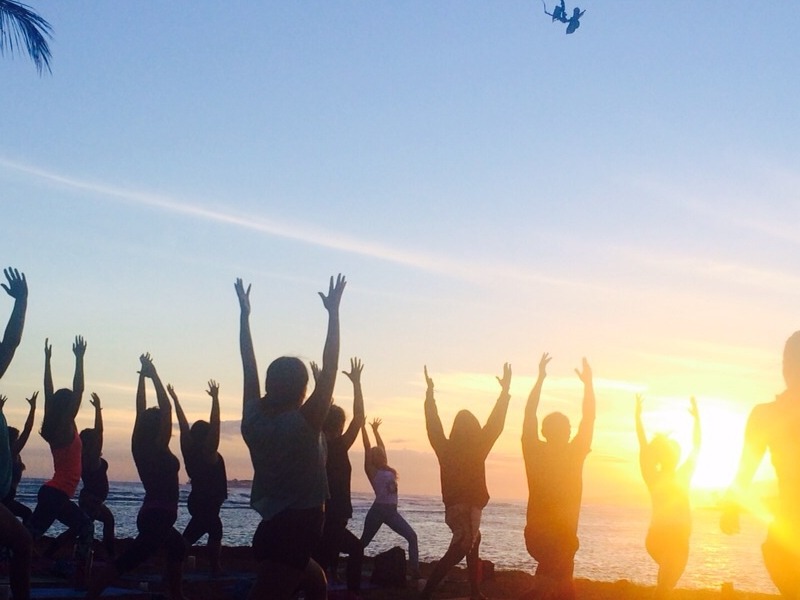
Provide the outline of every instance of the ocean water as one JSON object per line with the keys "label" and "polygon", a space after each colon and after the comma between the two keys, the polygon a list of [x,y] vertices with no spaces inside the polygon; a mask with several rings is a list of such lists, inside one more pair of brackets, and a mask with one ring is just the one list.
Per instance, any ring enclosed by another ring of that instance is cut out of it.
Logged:
{"label": "ocean water", "polygon": [[[575,576],[601,581],[629,580],[635,583],[653,585],[657,569],[643,546],[649,518],[649,509],[589,504],[582,507],[579,536],[581,546],[576,556]],[[689,562],[678,587],[697,589],[718,589],[723,582],[732,582],[737,590],[776,594],[763,565],[759,547],[766,534],[766,526],[742,515],[742,534],[727,537],[718,530],[719,513],[711,509],[695,508],[693,512],[693,530]],[[515,569],[533,572],[535,564],[526,551],[522,534],[525,520],[525,503],[521,501],[492,501],[483,512],[481,557],[493,561],[499,569]],[[444,510],[439,496],[401,496],[399,510],[418,534],[421,560],[437,560],[445,551],[450,539],[450,532],[444,522]],[[249,506],[249,487],[232,486],[221,513],[224,529],[224,544],[234,546],[249,545],[260,518]],[[111,484],[108,503],[117,521],[117,537],[132,537],[136,535],[136,516],[144,494],[140,483],[116,482]],[[374,495],[354,493],[353,497],[354,515],[349,527],[356,535],[360,535],[366,513]],[[365,552],[372,556],[397,544],[405,548],[405,541],[384,526]],[[23,479],[16,497],[25,504],[33,508],[41,480]],[[190,518],[184,506],[190,488],[181,486],[181,503],[177,526],[181,531]],[[55,535],[64,529],[57,522],[48,534]],[[101,531],[98,523],[95,534],[100,537]]]}

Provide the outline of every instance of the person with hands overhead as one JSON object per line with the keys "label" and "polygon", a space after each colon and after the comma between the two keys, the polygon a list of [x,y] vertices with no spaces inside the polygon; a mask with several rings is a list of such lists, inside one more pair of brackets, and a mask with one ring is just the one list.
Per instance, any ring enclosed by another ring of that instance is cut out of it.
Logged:
{"label": "person with hands overhead", "polygon": [[[123,574],[133,569],[162,548],[166,551],[166,564],[165,573],[170,597],[174,600],[183,599],[182,580],[182,562],[186,553],[186,547],[182,535],[173,527],[177,517],[179,493],[178,473],[180,466],[178,459],[170,450],[169,445],[172,433],[172,414],[169,398],[148,352],[140,356],[141,368],[139,372],[136,399],[136,415],[131,441],[132,454],[145,494],[142,505],[137,516],[138,535],[128,546],[126,550],[91,583],[88,598],[97,599],[109,584]],[[146,397],[146,379],[151,380],[156,392],[157,406],[148,408]]]}
{"label": "person with hands overhead", "polygon": [[340,275],[335,279],[331,277],[327,295],[319,293],[328,315],[328,324],[322,364],[313,393],[304,402],[309,373],[300,358],[284,356],[276,359],[267,367],[264,397],[260,394],[259,377],[250,328],[250,285],[245,288],[241,279],[236,280],[235,286],[240,308],[240,348],[244,373],[243,407],[241,431],[250,453],[254,469],[250,504],[262,518],[252,541],[253,553],[257,563],[255,584],[250,593],[249,598],[289,599],[301,588],[307,600],[325,599],[327,595],[325,572],[311,557],[321,538],[328,487],[325,466],[325,443],[322,436],[322,428],[332,401],[332,395],[338,369],[339,345],[339,305],[347,281]]}
{"label": "person with hands overhead", "polygon": [[[30,407],[28,415],[21,433],[16,427],[8,427],[8,431],[11,459],[11,479],[8,493],[3,497],[2,504],[8,508],[14,516],[19,517],[24,523],[31,515],[33,511],[16,499],[16,494],[25,466],[21,458],[21,452],[24,448],[28,440],[33,427],[38,391],[35,391],[27,401]],[[0,413],[4,409],[7,399],[4,395],[0,395]]]}
{"label": "person with hands overhead", "polygon": [[684,463],[679,466],[681,450],[677,442],[662,434],[657,434],[648,442],[642,420],[643,396],[636,394],[635,424],[640,451],[639,457],[641,473],[650,493],[653,512],[645,543],[647,551],[659,567],[654,599],[667,598],[684,572],[688,560],[691,529],[691,518],[689,490],[701,444],[701,433],[699,413],[695,399],[691,397],[689,411],[694,421],[692,450]]}
{"label": "person with hands overhead", "polygon": [[800,421],[800,331],[795,331],[785,343],[782,369],[786,388],[773,401],[756,405],[748,417],[744,435],[744,444],[736,476],[726,495],[720,525],[725,534],[739,533],[739,507],[747,501],[747,492],[757,469],[768,450],[778,483],[778,497],[773,512],[773,520],[769,525],[766,539],[761,548],[765,566],[773,582],[783,597],[795,599],[800,595],[800,461],[800,437],[797,432]]}
{"label": "person with hands overhead", "polygon": [[537,380],[528,398],[523,421],[522,446],[529,491],[525,532],[524,536],[528,552],[538,563],[534,579],[534,587],[522,597],[526,600],[544,598],[560,600],[572,600],[575,596],[573,577],[575,553],[579,546],[577,532],[582,492],[582,470],[585,459],[591,449],[596,410],[591,368],[585,357],[582,362],[582,370],[574,369],[584,387],[581,421],[576,436],[570,441],[571,428],[568,417],[559,412],[550,413],[542,421],[541,432],[544,439],[539,438],[537,413],[542,386],[551,357],[545,352],[539,362]]}
{"label": "person with hands overhead", "polygon": [[398,475],[396,470],[388,465],[386,449],[378,429],[382,423],[381,419],[375,418],[370,424],[377,446],[371,446],[366,426],[362,426],[362,436],[365,452],[365,472],[375,493],[375,499],[365,518],[361,541],[364,547],[368,546],[382,525],[385,524],[408,542],[411,577],[416,580],[420,578],[418,542],[416,533],[398,511]]}
{"label": "person with hands overhead", "polygon": [[207,548],[211,573],[215,575],[220,573],[220,560],[223,526],[219,515],[222,504],[227,497],[227,477],[224,459],[218,452],[220,437],[220,419],[219,386],[215,380],[209,380],[207,392],[212,401],[209,421],[198,420],[190,427],[176,393],[171,385],[167,386],[168,393],[172,397],[179,425],[181,449],[187,474],[191,481],[191,490],[187,501],[187,505],[191,518],[183,533],[183,537],[190,546],[195,544],[203,534],[208,534]]}
{"label": "person with hands overhead", "polygon": [[[109,492],[108,463],[102,456],[103,442],[103,423],[101,402],[97,393],[91,393],[90,402],[95,412],[94,427],[85,429],[80,432],[82,446],[81,477],[83,484],[79,494],[78,505],[92,521],[100,521],[103,526],[103,547],[109,559],[114,559],[115,521],[113,514],[105,504]],[[62,545],[75,539],[76,534],[75,530],[69,529],[55,538],[45,554],[52,557]]]}
{"label": "person with hands overhead", "polygon": [[56,519],[74,531],[77,542],[75,553],[76,561],[75,588],[82,588],[85,584],[93,534],[92,520],[71,500],[81,479],[82,465],[82,443],[75,422],[84,390],[84,357],[87,345],[82,336],[76,336],[72,349],[75,356],[75,369],[72,389],[62,388],[54,392],[51,368],[52,346],[45,340],[45,362],[44,385],[45,405],[40,434],[49,445],[53,459],[54,476],[42,485],[38,491],[36,507],[26,525],[34,540],[41,539]]}
{"label": "person with hands overhead", "polygon": [[9,296],[13,297],[15,302],[0,345],[0,378],[4,375],[9,366],[17,348],[21,340],[27,307],[28,289],[25,275],[12,267],[3,270],[7,283],[0,284]]}
{"label": "person with hands overhead", "polygon": [[448,549],[436,565],[422,592],[422,598],[429,598],[447,573],[466,556],[472,599],[476,600],[484,597],[480,591],[480,566],[479,549],[481,540],[480,525],[482,510],[488,503],[489,497],[485,474],[485,460],[503,429],[510,399],[511,366],[505,362],[502,377],[497,377],[501,392],[485,425],[481,427],[476,417],[468,410],[460,410],[454,419],[449,438],[445,435],[434,396],[434,384],[425,366],[424,372],[427,387],[424,409],[428,439],[439,461],[442,493],[445,510],[445,520],[453,535]]}
{"label": "person with hands overhead", "polygon": [[[13,597],[17,600],[28,600],[30,596],[30,574],[33,545],[32,537],[5,504],[0,504],[0,545],[10,548],[11,554],[8,579]],[[10,267],[4,270],[8,284],[1,284],[6,292],[16,300],[0,346],[0,379],[4,375],[8,368],[21,339],[27,303],[28,290],[25,275]],[[11,488],[13,477],[12,445],[9,441],[9,434],[5,414],[0,409],[0,497],[6,498]],[[29,435],[33,420],[36,398],[35,394],[28,400],[31,405],[31,411],[27,423]]]}
{"label": "person with hands overhead", "polygon": [[[348,520],[352,517],[351,486],[352,469],[348,453],[365,421],[363,396],[360,381],[363,364],[359,358],[350,358],[350,371],[342,371],[354,385],[353,418],[345,430],[346,416],[344,409],[335,404],[331,405],[323,425],[323,433],[326,439],[327,451],[326,472],[330,495],[325,504],[325,520],[319,548],[313,555],[322,568],[336,579],[339,553],[348,554],[346,574],[347,591],[355,593],[360,592],[361,582],[361,567],[363,560],[363,546],[359,538],[347,529]],[[311,368],[315,381],[320,377],[320,368],[312,361]]]}

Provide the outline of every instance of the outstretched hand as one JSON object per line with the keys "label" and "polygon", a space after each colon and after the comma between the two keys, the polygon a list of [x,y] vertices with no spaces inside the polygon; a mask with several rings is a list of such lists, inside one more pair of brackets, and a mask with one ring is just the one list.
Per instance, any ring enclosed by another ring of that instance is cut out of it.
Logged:
{"label": "outstretched hand", "polygon": [[141,369],[140,374],[145,377],[151,378],[156,375],[156,371],[152,359],[149,352],[144,354],[140,355]]}
{"label": "outstretched hand", "polygon": [[31,397],[26,399],[30,406],[33,408],[37,405],[36,404],[38,396],[38,390],[31,395]]}
{"label": "outstretched hand", "polygon": [[208,388],[207,392],[210,397],[215,400],[218,400],[219,392],[219,385],[214,379],[208,381]]}
{"label": "outstretched hand", "polygon": [[173,400],[175,402],[179,402],[177,395],[171,383],[168,383],[166,387],[167,391],[169,395]]}
{"label": "outstretched hand", "polygon": [[332,312],[338,311],[340,302],[346,283],[346,279],[342,274],[338,274],[336,280],[335,285],[333,275],[330,279],[328,295],[327,296],[320,292],[319,294],[327,311]]}
{"label": "outstretched hand", "polygon": [[350,371],[348,372],[343,370],[342,373],[348,377],[354,384],[360,382],[361,374],[363,370],[363,364],[361,360],[356,357],[350,358]]}
{"label": "outstretched hand", "polygon": [[96,409],[101,409],[101,403],[100,398],[96,393],[92,392],[91,395],[90,400],[90,404]]}
{"label": "outstretched hand", "polygon": [[235,288],[242,313],[249,316],[250,312],[250,302],[249,295],[251,288],[251,284],[249,284],[245,290],[243,282],[241,278],[237,278],[235,282]]}
{"label": "outstretched hand", "polygon": [[82,336],[78,335],[75,338],[72,348],[73,352],[77,358],[81,358],[84,356],[87,346],[87,344]]}
{"label": "outstretched hand", "polygon": [[319,366],[315,361],[311,361],[310,366],[315,383],[318,381],[321,370]]}
{"label": "outstretched hand", "polygon": [[643,402],[643,396],[640,394],[636,394],[635,398],[636,400],[635,411],[635,415],[637,418],[641,416],[642,412]]}
{"label": "outstretched hand", "polygon": [[540,379],[544,379],[546,375],[546,366],[552,359],[548,352],[543,353],[538,366],[538,375]]}
{"label": "outstretched hand", "polygon": [[426,382],[427,390],[427,396],[432,398],[434,389],[434,383],[432,379],[429,375],[427,370],[427,366],[425,364],[424,369],[424,374]]}
{"label": "outstretched hand", "polygon": [[0,394],[0,412],[2,412],[5,405],[8,399],[5,395]]}
{"label": "outstretched hand", "polygon": [[699,413],[695,397],[691,396],[693,397],[690,397],[690,405],[689,410],[688,408],[690,414],[694,419],[698,419],[699,417]]}
{"label": "outstretched hand", "polygon": [[377,433],[379,427],[382,423],[382,420],[379,418],[374,418],[370,424],[371,428],[372,428],[373,432]]}
{"label": "outstretched hand", "polygon": [[3,271],[7,280],[8,284],[1,284],[3,288],[9,295],[16,299],[26,299],[28,294],[27,282],[24,273],[21,273],[16,269],[9,267]]}
{"label": "outstretched hand", "polygon": [[578,376],[585,385],[592,383],[592,370],[585,356],[582,360],[582,371],[576,368],[575,371]]}
{"label": "outstretched hand", "polygon": [[510,387],[512,372],[510,363],[504,363],[503,372],[503,377],[497,377],[497,380],[501,387],[503,393],[508,394]]}
{"label": "outstretched hand", "polygon": [[49,344],[49,338],[47,338],[46,337],[44,350],[45,354],[45,359],[48,360],[51,358],[52,354],[52,345]]}

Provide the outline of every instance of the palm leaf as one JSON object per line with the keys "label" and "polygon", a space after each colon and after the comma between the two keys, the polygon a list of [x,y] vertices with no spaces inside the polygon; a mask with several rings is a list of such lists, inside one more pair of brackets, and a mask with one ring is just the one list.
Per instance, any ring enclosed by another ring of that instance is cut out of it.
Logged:
{"label": "palm leaf", "polygon": [[27,6],[12,0],[0,0],[0,54],[5,54],[6,48],[12,54],[19,51],[23,45],[26,49],[28,54],[41,74],[45,67],[51,73],[50,62],[51,55],[47,39],[52,37],[50,24]]}

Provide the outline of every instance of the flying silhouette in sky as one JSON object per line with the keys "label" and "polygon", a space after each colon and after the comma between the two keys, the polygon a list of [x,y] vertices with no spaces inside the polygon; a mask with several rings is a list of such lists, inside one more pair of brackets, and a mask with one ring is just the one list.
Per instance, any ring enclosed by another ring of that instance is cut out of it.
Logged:
{"label": "flying silhouette in sky", "polygon": [[545,14],[551,17],[552,22],[558,21],[567,25],[566,34],[573,34],[580,26],[580,18],[584,15],[586,11],[581,11],[579,7],[575,7],[571,17],[567,17],[567,11],[564,0],[560,0],[560,3],[555,5],[552,13],[548,12],[545,0],[542,0]]}

